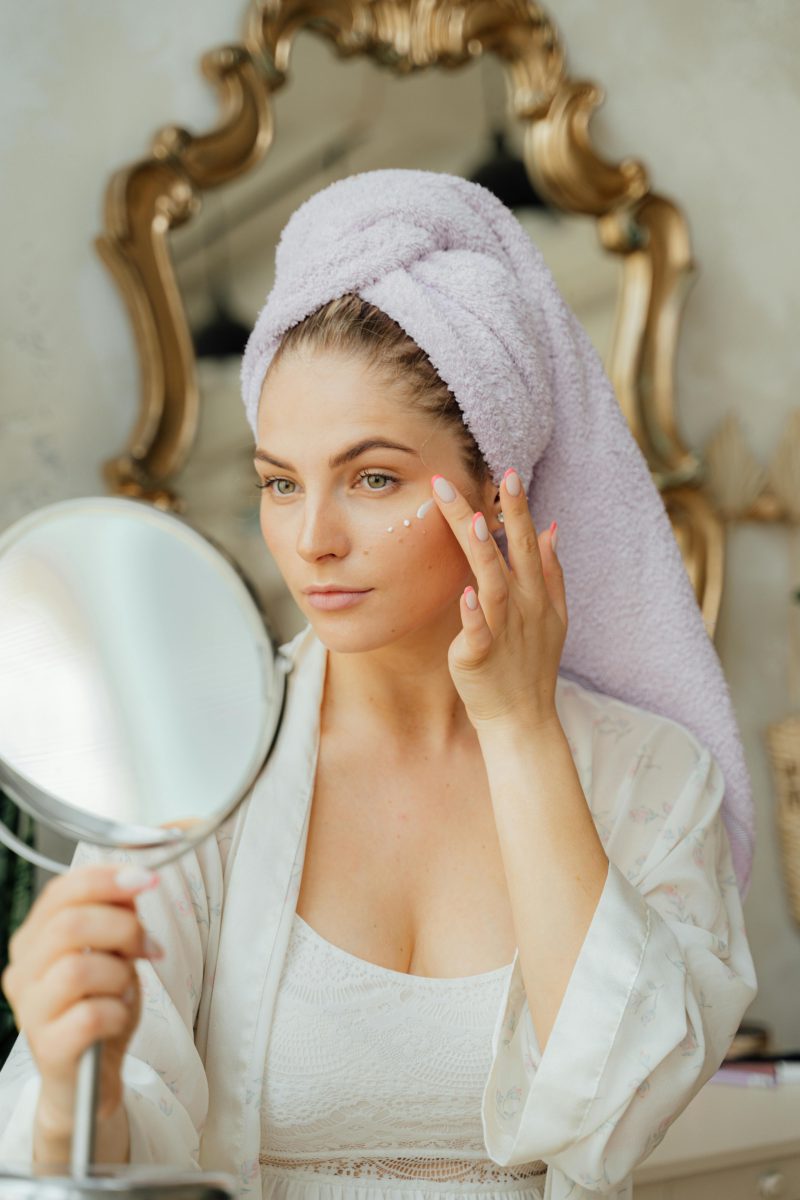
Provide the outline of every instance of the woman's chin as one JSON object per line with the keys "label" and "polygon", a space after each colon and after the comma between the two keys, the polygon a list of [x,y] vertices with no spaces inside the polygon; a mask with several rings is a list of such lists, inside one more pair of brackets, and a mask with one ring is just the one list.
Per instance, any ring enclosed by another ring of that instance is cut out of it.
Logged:
{"label": "woman's chin", "polygon": [[331,620],[319,619],[319,614],[315,614],[315,618],[310,620],[317,638],[325,645],[328,650],[337,653],[365,653],[379,648],[394,640],[394,638],[381,636],[367,622],[361,622],[364,627],[358,628],[354,623],[348,630],[335,625]]}
{"label": "woman's chin", "polygon": [[398,622],[386,621],[385,616],[378,620],[355,610],[321,611],[307,608],[306,616],[319,640],[331,651],[339,653],[364,653],[382,648],[399,640],[409,631]]}

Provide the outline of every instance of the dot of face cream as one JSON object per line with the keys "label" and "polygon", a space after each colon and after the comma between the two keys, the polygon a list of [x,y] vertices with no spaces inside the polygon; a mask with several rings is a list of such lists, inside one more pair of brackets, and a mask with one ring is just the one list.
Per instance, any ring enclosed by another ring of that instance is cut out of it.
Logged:
{"label": "dot of face cream", "polygon": [[[402,388],[385,384],[357,358],[326,352],[302,350],[289,352],[270,368],[262,388],[257,421],[258,447],[287,466],[255,460],[259,480],[278,479],[260,492],[260,524],[264,541],[295,602],[328,649],[344,652],[367,651],[419,633],[434,634],[437,625],[451,630],[464,586],[476,582],[460,544],[434,501],[420,520],[416,512],[431,499],[431,475],[438,473],[451,480],[473,507],[488,512],[496,489],[489,481],[480,495],[463,465],[456,433],[405,403]],[[312,584],[371,590],[364,600],[348,608],[324,611],[313,607],[302,590]],[[385,439],[410,449],[372,448],[350,461],[332,466],[328,461],[364,439]]]}

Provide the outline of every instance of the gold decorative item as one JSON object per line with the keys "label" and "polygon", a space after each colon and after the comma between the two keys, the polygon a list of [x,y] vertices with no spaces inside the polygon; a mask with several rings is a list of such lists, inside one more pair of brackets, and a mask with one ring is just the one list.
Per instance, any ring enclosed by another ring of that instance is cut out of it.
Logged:
{"label": "gold decorative item", "polygon": [[776,818],[786,888],[791,916],[800,929],[800,715],[794,715],[768,727],[766,736],[770,754],[774,782],[777,795]]}
{"label": "gold decorative item", "polygon": [[767,468],[762,468],[749,450],[737,415],[729,413],[706,445],[707,483],[719,512],[725,519],[743,521],[749,520],[783,522],[800,525],[800,408],[792,411],[772,459]]}
{"label": "gold decorative item", "polygon": [[287,83],[293,42],[304,28],[328,40],[341,59],[364,55],[400,77],[432,66],[455,72],[486,53],[494,55],[503,68],[509,114],[523,126],[524,164],[538,193],[568,213],[594,216],[601,244],[623,261],[622,281],[607,369],[621,406],[664,499],[709,633],[713,638],[721,597],[724,557],[723,524],[704,488],[702,461],[682,442],[675,419],[674,366],[680,312],[695,271],[685,219],[674,202],[651,191],[645,166],[630,157],[614,164],[601,158],[590,140],[589,121],[605,94],[596,84],[568,78],[559,34],[545,10],[530,0],[498,0],[490,5],[471,0],[270,0],[249,5],[242,43],[211,50],[202,57],[202,70],[218,91],[221,111],[218,126],[198,136],[172,125],[156,133],[149,156],[113,174],[105,196],[105,231],[95,242],[126,300],[142,365],[140,414],[125,451],[103,465],[108,489],[181,511],[184,506],[172,483],[190,454],[198,424],[199,395],[192,342],[169,248],[169,231],[187,222],[199,211],[202,195],[251,169],[267,152],[274,136],[270,97]]}
{"label": "gold decorative item", "polygon": [[747,513],[752,511],[765,490],[768,472],[757,461],[748,446],[737,414],[729,413],[706,446],[707,482],[721,516],[727,520],[742,519]]}

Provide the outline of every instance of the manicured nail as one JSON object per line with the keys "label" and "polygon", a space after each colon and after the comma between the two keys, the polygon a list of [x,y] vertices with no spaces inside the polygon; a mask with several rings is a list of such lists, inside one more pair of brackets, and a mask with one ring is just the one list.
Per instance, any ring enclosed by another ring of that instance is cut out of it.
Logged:
{"label": "manicured nail", "polygon": [[473,610],[477,608],[478,604],[477,596],[474,590],[471,586],[467,586],[464,593],[467,607]]}
{"label": "manicured nail", "polygon": [[139,890],[153,885],[159,881],[157,873],[136,865],[128,865],[121,868],[114,877],[116,885],[125,890]]}
{"label": "manicured nail", "polygon": [[473,517],[473,528],[478,539],[482,541],[488,540],[489,536],[488,527],[485,518],[482,513],[478,512]]}
{"label": "manicured nail", "polygon": [[515,496],[519,494],[521,489],[521,482],[519,476],[513,468],[509,468],[506,472],[504,476],[507,491],[510,495]]}
{"label": "manicured nail", "polygon": [[144,939],[144,955],[148,958],[163,958],[165,953],[164,949],[159,942],[148,933]]}
{"label": "manicured nail", "polygon": [[432,485],[434,490],[439,498],[446,502],[454,500],[456,495],[455,491],[449,482],[442,475],[435,475],[432,479]]}
{"label": "manicured nail", "polygon": [[556,552],[558,536],[558,530],[557,523],[554,521],[551,526],[550,532],[551,542],[551,546],[554,553]]}

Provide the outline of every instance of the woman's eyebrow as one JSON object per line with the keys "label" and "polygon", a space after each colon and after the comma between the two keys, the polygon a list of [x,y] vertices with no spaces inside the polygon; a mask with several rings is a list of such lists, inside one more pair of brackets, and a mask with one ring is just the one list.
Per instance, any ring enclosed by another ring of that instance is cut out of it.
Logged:
{"label": "woman's eyebrow", "polygon": [[[352,445],[348,448],[329,458],[329,467],[333,469],[351,461],[367,451],[379,448],[385,448],[399,450],[413,455],[417,453],[414,449],[396,442],[380,438],[366,438]],[[259,446],[254,453],[254,460],[267,462],[280,468],[292,471],[296,470],[292,465],[272,457]]]}

